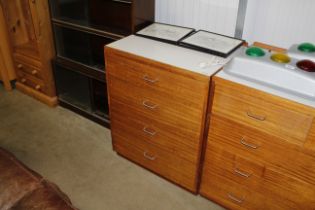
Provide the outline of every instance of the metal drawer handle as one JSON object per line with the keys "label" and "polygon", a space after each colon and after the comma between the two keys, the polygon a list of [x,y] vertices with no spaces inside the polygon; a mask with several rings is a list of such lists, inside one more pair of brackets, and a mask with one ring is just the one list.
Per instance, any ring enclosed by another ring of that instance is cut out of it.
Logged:
{"label": "metal drawer handle", "polygon": [[144,127],[143,130],[144,132],[152,136],[154,136],[157,132],[153,130],[153,131],[148,130],[148,127]]}
{"label": "metal drawer handle", "polygon": [[23,77],[21,80],[22,83],[25,83],[26,81],[25,77],[24,79]]}
{"label": "metal drawer handle", "polygon": [[22,64],[18,64],[17,67],[18,69],[22,69],[23,67],[23,65]]}
{"label": "metal drawer handle", "polygon": [[131,4],[132,2],[131,1],[119,0],[111,0],[114,2],[120,3]]}
{"label": "metal drawer handle", "polygon": [[37,70],[33,70],[31,73],[32,75],[36,75],[38,73]]}
{"label": "metal drawer handle", "polygon": [[243,136],[242,139],[240,141],[241,144],[252,149],[257,149],[260,147],[257,145],[251,144],[246,142]]}
{"label": "metal drawer handle", "polygon": [[249,111],[247,111],[247,116],[253,119],[261,121],[265,121],[266,120],[266,116],[262,116],[256,115],[252,113]]}
{"label": "metal drawer handle", "polygon": [[250,173],[246,173],[241,171],[237,168],[236,169],[235,167],[234,172],[239,175],[244,177],[248,178],[252,175]]}
{"label": "metal drawer handle", "polygon": [[148,77],[150,76],[146,75],[142,78],[147,82],[151,83],[155,83],[159,81],[158,79],[152,79]]}
{"label": "metal drawer handle", "polygon": [[238,203],[243,203],[244,201],[244,197],[241,199],[240,199],[236,197],[230,193],[228,193],[228,198],[229,198],[234,201]]}
{"label": "metal drawer handle", "polygon": [[147,159],[151,160],[152,161],[153,161],[157,158],[155,156],[151,156],[147,154],[149,153],[145,151],[143,154],[143,156]]}
{"label": "metal drawer handle", "polygon": [[150,109],[154,109],[158,107],[158,105],[157,104],[153,104],[151,103],[150,105],[148,100],[145,101],[143,101],[143,106],[144,106]]}

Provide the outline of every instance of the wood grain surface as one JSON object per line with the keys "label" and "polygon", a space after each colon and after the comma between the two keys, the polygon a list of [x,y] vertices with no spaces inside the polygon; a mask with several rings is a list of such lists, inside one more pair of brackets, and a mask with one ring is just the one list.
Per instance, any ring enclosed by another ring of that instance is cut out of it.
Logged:
{"label": "wood grain surface", "polygon": [[[315,159],[313,147],[314,143],[314,124],[313,120],[315,113],[313,108],[228,81],[215,77],[213,86],[214,98],[210,118],[208,137],[206,145],[200,191],[202,195],[219,203],[231,209],[315,209]],[[248,110],[252,111],[249,117]]]}
{"label": "wood grain surface", "polygon": [[[28,0],[14,0],[10,1],[0,0],[5,11],[4,12],[7,30],[10,36],[10,43],[12,47],[12,56],[14,59],[14,64],[15,70],[18,76],[17,84],[17,88],[23,92],[32,96],[34,96],[38,93],[37,99],[49,105],[56,105],[56,96],[51,61],[55,54],[50,19],[48,4],[47,0],[38,1]],[[48,97],[42,97],[43,93]],[[28,88],[33,89],[30,92]]]}
{"label": "wood grain surface", "polygon": [[208,92],[211,78],[182,69],[133,55],[115,49],[105,48],[108,89],[110,108],[111,125],[114,149],[120,154],[183,187],[196,194],[199,181],[199,172],[201,152],[201,148],[204,138],[204,128],[208,99]]}

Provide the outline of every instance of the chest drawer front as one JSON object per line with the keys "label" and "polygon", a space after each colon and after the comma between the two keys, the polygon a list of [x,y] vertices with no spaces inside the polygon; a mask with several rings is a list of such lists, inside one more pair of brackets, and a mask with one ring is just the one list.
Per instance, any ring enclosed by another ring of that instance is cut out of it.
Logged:
{"label": "chest drawer front", "polygon": [[193,192],[196,192],[196,179],[197,165],[189,162],[177,157],[166,151],[160,149],[148,143],[144,142],[140,144],[133,144],[133,139],[125,139],[116,132],[113,136],[114,149],[120,154],[127,158],[156,173],[168,179]]}
{"label": "chest drawer front", "polygon": [[36,77],[40,79],[43,79],[42,73],[40,69],[31,65],[30,65],[22,60],[16,59],[15,60],[16,69],[19,71],[21,71],[34,77]]}
{"label": "chest drawer front", "polygon": [[141,62],[117,56],[107,56],[107,74],[119,79],[133,84],[133,86],[137,86],[145,90],[149,90],[162,92],[166,96],[175,97],[182,101],[188,101],[191,107],[199,108],[203,105],[199,103],[201,98],[204,97],[205,92],[208,92],[209,86],[209,82],[210,78],[205,76],[199,76],[197,79],[192,76],[190,77],[181,75],[181,74],[172,72],[171,70],[163,65],[156,67],[152,63]]}
{"label": "chest drawer front", "polygon": [[205,160],[203,169],[205,174],[209,173],[213,173],[218,175],[229,179],[244,186],[246,186],[252,189],[258,189],[264,174],[265,166],[260,162],[256,160],[248,160],[248,159],[236,154],[233,154],[222,149],[216,145],[209,142],[207,146]]}
{"label": "chest drawer front", "polygon": [[200,191],[200,194],[216,202],[221,204],[229,209],[233,209],[244,210],[246,209],[251,210],[253,209],[258,210],[263,210],[270,209],[275,210],[294,209],[298,210],[298,208],[295,208],[295,204],[289,201],[282,201],[271,195],[267,196],[256,191],[252,191],[246,187],[241,184],[236,183],[229,179],[218,175],[214,173],[209,172],[203,175],[202,180]]}
{"label": "chest drawer front", "polygon": [[315,209],[315,191],[314,184],[310,184],[295,177],[289,176],[286,172],[272,166],[267,166],[264,174],[264,178],[261,187],[267,195],[271,194],[275,194],[280,199],[286,202],[291,202],[291,209]]}
{"label": "chest drawer front", "polygon": [[[230,209],[249,209],[247,210],[255,209],[259,209],[264,210],[269,209],[275,210],[273,209],[284,210],[289,209],[293,210],[308,209],[312,209],[311,205],[300,205],[291,200],[284,198],[280,196],[276,193],[267,191],[263,192],[263,184],[261,189],[257,191],[249,189],[241,184],[238,183],[224,177],[221,177],[216,174],[208,173],[206,177],[203,178],[203,182],[208,186],[202,184],[201,187],[200,194],[212,199],[217,202],[222,204]],[[309,208],[304,208],[301,206],[307,207]]]}
{"label": "chest drawer front", "polygon": [[215,145],[225,148],[232,153],[245,155],[251,159],[265,162],[279,166],[285,169],[291,175],[307,182],[315,184],[315,161],[314,157],[305,154],[301,151],[300,147],[292,144],[289,144],[283,140],[261,132],[255,129],[239,124],[237,122],[212,114],[209,133],[207,141]]}
{"label": "chest drawer front", "polygon": [[[117,100],[124,104],[129,106],[143,113],[150,118],[159,120],[164,121],[177,127],[183,127],[187,129],[192,132],[200,132],[202,123],[203,115],[204,110],[191,107],[187,104],[183,104],[175,99],[171,98],[165,98],[161,95],[157,93],[140,89],[132,86],[132,84],[121,81],[113,78],[108,79],[109,84],[110,98]],[[205,104],[206,98],[204,98],[204,102],[201,104]]]}
{"label": "chest drawer front", "polygon": [[259,193],[268,197],[272,195],[277,197],[279,201],[281,200],[291,205],[291,209],[311,209],[312,205],[314,206],[315,202],[315,190],[313,186],[294,177],[292,177],[278,167],[276,167],[270,164],[264,164],[255,159],[249,157],[245,154],[233,154],[224,150],[227,148],[222,148],[210,142],[207,147],[204,168],[204,174],[212,173],[216,175],[230,180],[251,190]]}
{"label": "chest drawer front", "polygon": [[249,126],[286,140],[291,143],[303,146],[306,140],[313,121],[313,116],[308,115],[284,108],[270,102],[244,94],[243,93],[224,88],[218,85],[215,92],[212,112],[232,119],[236,121]]}
{"label": "chest drawer front", "polygon": [[14,53],[13,56],[14,60],[17,61],[21,62],[23,63],[34,67],[40,69],[42,68],[41,62],[39,60],[31,58],[19,53]]}
{"label": "chest drawer front", "polygon": [[[123,76],[118,76],[114,74],[109,73],[108,75],[110,79],[114,82],[119,82],[123,84],[129,84],[129,88],[126,90],[130,93],[133,93],[135,91],[139,91],[153,95],[156,97],[160,97],[164,100],[177,101],[181,103],[194,109],[198,110],[202,109],[203,105],[203,98],[205,97],[205,93],[207,92],[209,87],[207,82],[201,83],[203,82],[196,81],[188,83],[182,83],[173,89],[168,89],[164,88],[157,84],[151,83],[144,80],[141,75],[136,78],[129,76],[130,72],[137,73],[136,71],[122,71],[126,74]],[[173,83],[177,84],[177,81],[173,81]],[[169,86],[173,86],[170,83]],[[116,72],[117,67],[114,71]],[[108,72],[113,72],[112,70]]]}
{"label": "chest drawer front", "polygon": [[18,80],[20,83],[32,88],[33,89],[35,90],[43,93],[47,93],[47,91],[46,87],[43,82],[43,81],[37,78],[23,72],[17,72]]}
{"label": "chest drawer front", "polygon": [[166,124],[162,121],[157,121],[159,120],[149,118],[141,113],[137,111],[127,107],[115,100],[112,100],[111,117],[111,129],[113,133],[117,132],[125,138],[130,138],[134,139],[134,142],[143,141],[148,142],[177,156],[187,160],[193,163],[197,164],[199,159],[200,154],[200,135],[193,133],[191,133],[185,129],[177,128],[173,126]]}

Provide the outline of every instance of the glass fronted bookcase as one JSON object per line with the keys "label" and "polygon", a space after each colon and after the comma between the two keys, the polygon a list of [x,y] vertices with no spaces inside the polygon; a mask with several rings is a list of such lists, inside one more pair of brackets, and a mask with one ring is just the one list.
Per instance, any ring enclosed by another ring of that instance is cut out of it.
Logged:
{"label": "glass fronted bookcase", "polygon": [[52,24],[54,33],[55,43],[57,54],[53,62],[56,87],[59,101],[59,104],[103,125],[109,127],[110,123],[108,108],[105,68],[104,46],[114,41],[134,33],[154,21],[155,0],[49,0]]}

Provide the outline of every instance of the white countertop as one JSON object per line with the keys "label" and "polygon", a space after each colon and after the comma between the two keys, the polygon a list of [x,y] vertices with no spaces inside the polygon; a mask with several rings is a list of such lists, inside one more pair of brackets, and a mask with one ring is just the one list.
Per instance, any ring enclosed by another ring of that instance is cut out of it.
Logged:
{"label": "white countertop", "polygon": [[228,80],[262,91],[288,99],[308,106],[315,107],[315,101],[308,98],[300,97],[294,94],[287,92],[255,82],[247,80],[241,78],[227,73],[223,70],[219,71],[231,58],[241,52],[241,50],[235,51],[230,57],[225,59],[217,56],[185,48],[170,44],[149,39],[133,35],[127,37],[107,45],[108,47],[112,48],[146,58],[159,62],[171,65],[207,76],[211,76],[218,72],[215,76]]}
{"label": "white countertop", "polygon": [[273,95],[279,96],[283,98],[291,100],[305,105],[315,108],[315,100],[311,100],[307,98],[297,96],[297,95],[286,92],[279,89],[273,88],[263,85],[262,84],[246,80],[236,76],[234,76],[225,72],[224,69],[217,74],[215,75],[218,77],[244,85],[264,92],[269,93]]}
{"label": "white countertop", "polygon": [[224,63],[228,62],[231,58],[224,59],[220,57],[205,53],[185,48],[170,44],[149,39],[133,35],[127,37],[107,45],[108,47],[116,49],[150,59],[156,61],[174,66],[194,72],[208,76],[212,76],[214,74],[220,69],[222,68]]}

